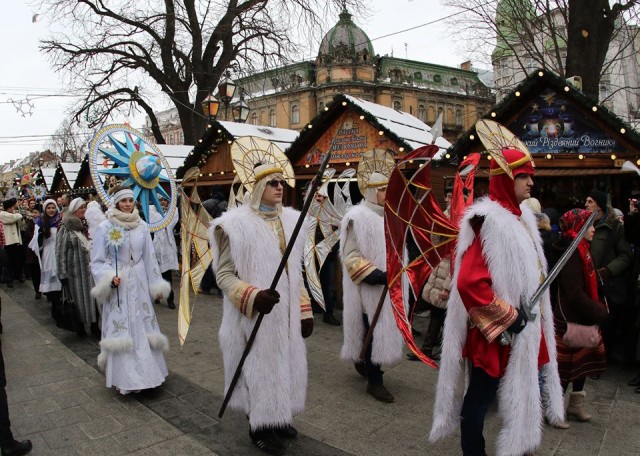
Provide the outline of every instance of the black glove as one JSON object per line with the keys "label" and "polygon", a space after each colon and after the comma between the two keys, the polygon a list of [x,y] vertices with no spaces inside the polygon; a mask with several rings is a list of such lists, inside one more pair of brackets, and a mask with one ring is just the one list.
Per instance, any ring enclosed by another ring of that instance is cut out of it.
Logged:
{"label": "black glove", "polygon": [[381,271],[380,269],[376,269],[363,279],[363,282],[370,285],[387,285],[387,275],[386,271]]}
{"label": "black glove", "polygon": [[313,318],[309,318],[301,320],[301,334],[303,338],[307,338],[312,334],[313,330],[314,321]]}
{"label": "black glove", "polygon": [[63,288],[68,288],[69,286],[69,279],[67,278],[62,278],[64,279],[59,279],[61,284]]}
{"label": "black glove", "polygon": [[516,309],[518,314],[516,320],[508,327],[508,331],[513,334],[517,334],[521,332],[525,327],[528,321],[528,319],[523,309]]}
{"label": "black glove", "polygon": [[274,290],[265,289],[258,292],[254,300],[254,307],[258,312],[266,314],[270,313],[273,308],[279,301],[280,296],[278,292]]}

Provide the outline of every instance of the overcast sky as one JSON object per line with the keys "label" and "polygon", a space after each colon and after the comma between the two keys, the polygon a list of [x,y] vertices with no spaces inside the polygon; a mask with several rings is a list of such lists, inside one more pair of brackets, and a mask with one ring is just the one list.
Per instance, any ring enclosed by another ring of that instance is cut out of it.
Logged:
{"label": "overcast sky", "polygon": [[[64,118],[71,99],[60,95],[66,91],[61,77],[52,71],[47,61],[38,50],[38,40],[48,35],[47,22],[44,18],[32,24],[32,15],[37,12],[24,0],[0,0],[2,11],[0,15],[0,28],[3,38],[0,42],[0,55],[3,66],[0,76],[0,164],[26,155],[30,152],[45,149],[49,141],[48,135],[52,135]],[[387,38],[375,39],[382,36],[443,18],[451,13],[442,7],[440,0],[371,0],[371,12],[367,22],[355,17],[356,22],[372,39],[375,52],[381,55],[392,53],[398,57],[456,67],[467,58],[462,53],[453,36],[448,36],[446,24],[442,21]],[[119,121],[128,120],[134,127],[142,125],[143,120],[141,116],[133,119],[119,119]],[[168,107],[166,100],[158,100],[158,104]],[[28,98],[32,106],[23,103]]]}

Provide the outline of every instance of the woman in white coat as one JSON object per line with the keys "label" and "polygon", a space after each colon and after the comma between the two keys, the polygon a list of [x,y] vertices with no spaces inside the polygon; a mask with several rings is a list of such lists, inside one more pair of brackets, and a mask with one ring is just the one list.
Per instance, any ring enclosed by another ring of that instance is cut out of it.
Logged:
{"label": "woman in white coat", "polygon": [[[171,287],[162,279],[155,255],[151,238],[147,224],[139,217],[131,189],[119,186],[113,189],[112,205],[106,214],[108,218],[97,227],[93,240],[91,258],[91,270],[96,284],[91,293],[102,308],[102,339],[100,343],[101,352],[98,358],[98,366],[105,371],[107,387],[115,386],[123,394],[157,387],[163,383],[168,373],[163,353],[168,350],[168,340],[160,331],[152,302],[168,296]],[[121,243],[114,242],[113,234],[121,235]]]}
{"label": "woman in white coat", "polygon": [[35,220],[34,234],[28,246],[36,255],[40,265],[41,275],[39,291],[45,295],[52,305],[52,315],[55,317],[60,302],[62,285],[58,277],[58,273],[55,248],[56,244],[57,234],[62,221],[62,216],[56,203],[53,199],[49,199],[44,202],[42,216]]}

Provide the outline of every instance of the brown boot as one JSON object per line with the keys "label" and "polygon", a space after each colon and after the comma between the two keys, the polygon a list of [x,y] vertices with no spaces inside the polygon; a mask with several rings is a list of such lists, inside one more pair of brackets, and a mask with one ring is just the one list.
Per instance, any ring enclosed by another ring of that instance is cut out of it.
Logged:
{"label": "brown boot", "polygon": [[567,418],[572,417],[576,418],[579,422],[586,422],[591,420],[592,416],[583,409],[584,402],[586,395],[586,391],[580,391],[576,392],[571,392],[570,397],[569,405],[567,409]]}

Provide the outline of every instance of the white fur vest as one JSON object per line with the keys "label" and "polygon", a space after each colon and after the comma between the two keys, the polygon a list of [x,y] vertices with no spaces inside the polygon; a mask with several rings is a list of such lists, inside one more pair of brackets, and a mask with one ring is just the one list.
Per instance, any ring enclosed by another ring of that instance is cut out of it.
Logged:
{"label": "white fur vest", "polygon": [[[520,220],[496,202],[483,198],[468,209],[462,221],[458,240],[452,289],[444,329],[443,351],[436,393],[433,425],[430,436],[432,442],[455,431],[459,423],[465,388],[465,368],[467,363],[462,357],[468,329],[468,314],[460,298],[457,288],[458,274],[461,258],[474,240],[475,234],[470,222],[474,216],[485,217],[480,232],[484,254],[492,278],[495,295],[516,307],[520,307],[520,296],[531,297],[539,283],[538,261],[547,269],[534,216],[528,207],[521,206],[522,215]],[[558,374],[552,311],[548,291],[539,302],[541,318],[529,322],[522,332],[514,337],[507,367],[498,389],[499,414],[504,419],[497,446],[497,455],[520,455],[534,451],[541,441],[543,411],[552,424],[564,419],[563,396]],[[543,397],[541,399],[538,377],[538,357],[542,324],[550,360],[541,370],[544,381]]]}
{"label": "white fur vest", "polygon": [[[341,355],[343,360],[359,361],[363,340],[366,335],[362,314],[367,313],[370,322],[373,317],[383,289],[381,285],[372,286],[362,282],[356,286],[351,279],[343,261],[343,267],[344,339]],[[352,207],[345,215],[342,221],[340,236],[341,256],[347,237],[347,228],[352,222],[352,232],[349,236],[354,235],[356,239],[358,248],[365,258],[382,271],[386,271],[386,254],[384,228],[384,219],[366,206],[364,199],[360,204]],[[372,356],[373,363],[384,365],[392,365],[398,362],[402,355],[402,339],[396,324],[388,293],[380,313],[379,319],[373,333]]]}
{"label": "white fur vest", "polygon": [[[248,415],[252,429],[268,426],[291,424],[292,416],[303,411],[306,397],[307,375],[306,348],[301,334],[300,313],[300,292],[302,284],[302,263],[304,236],[300,235],[296,241],[284,272],[281,277],[276,288],[280,296],[280,301],[264,319],[245,364],[229,406]],[[214,257],[213,264],[217,264],[219,255],[218,247],[213,237],[213,230],[220,225],[229,239],[233,261],[240,279],[260,289],[268,289],[282,257],[277,236],[263,220],[247,205],[229,211],[213,222],[209,235]],[[219,333],[219,340],[223,357],[225,373],[225,391],[227,390],[258,315],[247,319],[225,295],[223,302],[223,317]],[[283,208],[281,219],[287,241],[289,240],[299,215],[298,211],[288,208]]]}

